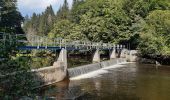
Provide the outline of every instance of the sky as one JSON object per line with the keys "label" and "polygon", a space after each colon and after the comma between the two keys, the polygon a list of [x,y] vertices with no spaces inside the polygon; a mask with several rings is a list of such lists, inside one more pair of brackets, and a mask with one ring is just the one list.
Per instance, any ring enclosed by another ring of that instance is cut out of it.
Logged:
{"label": "sky", "polygon": [[[62,4],[63,4],[64,0],[18,0],[18,8],[22,15],[24,16],[29,15],[30,17],[33,13],[34,12],[38,14],[39,13],[43,13],[41,12],[45,11],[46,7],[50,5],[51,4],[55,12],[57,12],[57,11]],[[69,4],[69,6],[70,8],[72,4],[72,0],[67,0]]]}

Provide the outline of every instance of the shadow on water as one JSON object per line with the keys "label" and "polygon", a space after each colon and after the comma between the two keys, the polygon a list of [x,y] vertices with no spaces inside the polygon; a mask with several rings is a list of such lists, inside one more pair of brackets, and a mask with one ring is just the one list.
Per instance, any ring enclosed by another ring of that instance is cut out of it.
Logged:
{"label": "shadow on water", "polygon": [[83,93],[82,92],[81,87],[76,85],[72,87],[71,85],[70,87],[70,81],[69,79],[65,79],[64,81],[54,84],[53,85],[41,88],[38,89],[39,93],[40,94],[36,94],[40,96],[37,98],[41,99],[45,99],[60,100],[76,100],[83,95],[85,94]]}

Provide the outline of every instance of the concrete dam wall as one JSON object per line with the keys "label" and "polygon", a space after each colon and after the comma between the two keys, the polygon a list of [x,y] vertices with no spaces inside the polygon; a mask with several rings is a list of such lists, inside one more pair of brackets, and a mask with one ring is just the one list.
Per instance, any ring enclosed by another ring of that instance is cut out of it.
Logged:
{"label": "concrete dam wall", "polygon": [[126,59],[124,58],[115,58],[117,59],[112,59],[108,61],[104,61],[99,63],[91,64],[78,67],[68,69],[68,72],[69,78],[75,77],[80,75],[88,73],[94,71],[98,70],[102,68],[107,67],[121,63],[126,62]]}

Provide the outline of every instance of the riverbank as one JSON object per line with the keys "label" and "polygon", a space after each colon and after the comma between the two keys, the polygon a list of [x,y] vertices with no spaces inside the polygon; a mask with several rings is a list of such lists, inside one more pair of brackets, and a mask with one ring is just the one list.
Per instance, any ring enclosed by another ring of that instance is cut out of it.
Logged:
{"label": "riverbank", "polygon": [[140,57],[139,61],[140,63],[149,64],[157,64],[166,65],[170,65],[170,55],[144,55]]}

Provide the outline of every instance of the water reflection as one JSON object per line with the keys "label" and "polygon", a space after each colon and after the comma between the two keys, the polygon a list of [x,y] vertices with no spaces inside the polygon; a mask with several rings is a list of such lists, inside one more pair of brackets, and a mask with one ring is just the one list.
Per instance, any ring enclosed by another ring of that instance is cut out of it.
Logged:
{"label": "water reflection", "polygon": [[159,67],[156,70],[156,67],[151,65],[150,65],[129,64],[124,67],[113,69],[108,69],[109,73],[101,75],[100,77],[90,78],[89,79],[75,80],[70,81],[68,80],[62,81],[64,82],[54,84],[54,85],[43,88],[39,94],[39,96],[44,97],[53,97],[53,99],[62,100],[170,100],[170,94],[169,96],[170,90],[170,67],[163,66]]}

